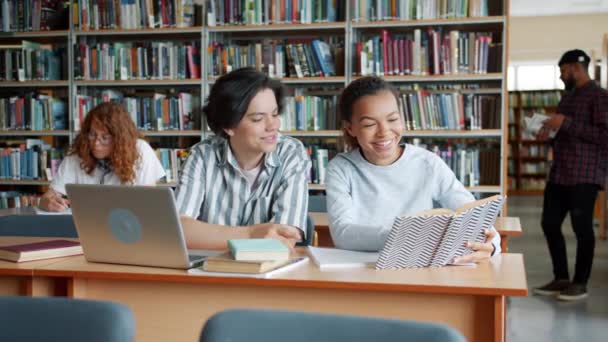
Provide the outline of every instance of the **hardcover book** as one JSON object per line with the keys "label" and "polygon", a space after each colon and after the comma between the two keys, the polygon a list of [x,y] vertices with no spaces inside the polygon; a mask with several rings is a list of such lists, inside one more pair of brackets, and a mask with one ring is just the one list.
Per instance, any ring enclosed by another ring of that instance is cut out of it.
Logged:
{"label": "hardcover book", "polygon": [[282,243],[278,240],[274,239],[234,239],[228,241],[228,247],[235,260],[242,261],[248,261],[287,260],[289,259],[289,249]]}
{"label": "hardcover book", "polygon": [[485,238],[484,230],[492,227],[502,207],[504,200],[503,196],[498,195],[470,203],[454,211],[447,209],[433,209],[416,214],[397,217],[387,238],[375,266],[376,269],[389,269],[444,266],[452,262],[454,258],[473,252],[466,245],[467,241],[484,242]]}
{"label": "hardcover book", "polygon": [[51,258],[55,258],[83,254],[82,247],[78,242],[67,240],[51,240],[47,241],[6,246],[0,246],[0,259],[2,259],[17,262],[21,262],[39,260]]}

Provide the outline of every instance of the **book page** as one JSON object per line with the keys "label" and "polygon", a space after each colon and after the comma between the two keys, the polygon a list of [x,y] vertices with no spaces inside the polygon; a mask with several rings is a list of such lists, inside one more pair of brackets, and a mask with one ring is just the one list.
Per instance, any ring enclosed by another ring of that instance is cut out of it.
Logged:
{"label": "book page", "polygon": [[[524,124],[526,132],[532,135],[537,135],[540,130],[543,126],[544,121],[550,118],[548,115],[540,113],[533,113],[532,117],[524,117]],[[552,130],[549,136],[552,138],[555,136],[556,132],[555,130]]]}
{"label": "book page", "polygon": [[63,211],[59,212],[52,212],[41,209],[38,207],[34,207],[35,214],[38,215],[72,215],[71,207]]}
{"label": "book page", "polygon": [[458,214],[461,214],[472,208],[481,206],[487,203],[489,203],[497,200],[502,198],[502,196],[500,195],[497,195],[489,197],[483,199],[467,203],[454,211]]}
{"label": "book page", "polygon": [[346,250],[334,248],[324,248],[308,246],[307,250],[312,259],[320,269],[335,268],[360,267],[368,267],[374,264],[378,259],[378,253],[372,252],[363,252]]}

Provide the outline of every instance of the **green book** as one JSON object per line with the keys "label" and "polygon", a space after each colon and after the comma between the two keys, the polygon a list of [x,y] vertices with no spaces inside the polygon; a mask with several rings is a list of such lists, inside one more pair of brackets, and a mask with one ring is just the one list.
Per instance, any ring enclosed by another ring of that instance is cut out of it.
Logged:
{"label": "green book", "polygon": [[235,260],[244,261],[282,260],[287,260],[289,257],[289,251],[288,247],[278,240],[269,238],[267,239],[238,239],[228,240],[228,247]]}

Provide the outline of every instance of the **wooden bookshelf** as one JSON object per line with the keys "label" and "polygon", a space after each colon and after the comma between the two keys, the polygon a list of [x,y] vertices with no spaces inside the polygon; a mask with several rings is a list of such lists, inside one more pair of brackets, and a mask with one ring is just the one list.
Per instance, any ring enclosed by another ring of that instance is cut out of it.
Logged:
{"label": "wooden bookshelf", "polygon": [[[510,165],[509,176],[515,184],[509,188],[508,193],[514,195],[537,195],[542,194],[549,169],[551,153],[549,146],[543,141],[539,141],[525,133],[523,123],[524,116],[535,112],[550,113],[556,112],[558,102],[561,96],[560,90],[536,90],[534,91],[517,91],[509,93],[510,101],[509,143],[510,149],[509,161]],[[525,171],[525,165],[534,165],[546,171],[539,173]]]}
{"label": "wooden bookshelf", "polygon": [[[66,46],[68,51],[68,80],[53,81],[0,82],[0,92],[16,89],[34,88],[38,89],[55,88],[65,89],[68,93],[69,129],[60,131],[0,131],[0,137],[42,137],[50,141],[59,137],[65,137],[67,143],[71,143],[77,132],[73,120],[78,112],[77,95],[95,95],[95,91],[111,89],[126,93],[131,91],[154,92],[172,92],[176,89],[184,89],[200,98],[198,105],[202,105],[205,97],[218,75],[210,73],[212,61],[208,53],[208,46],[214,41],[234,42],[238,40],[257,41],[264,39],[309,39],[321,38],[341,46],[344,60],[336,62],[337,76],[321,77],[284,77],[280,80],[292,91],[314,89],[313,96],[337,96],[343,88],[353,80],[359,78],[354,63],[355,52],[353,45],[366,34],[378,33],[385,29],[396,34],[410,34],[415,30],[440,29],[446,32],[453,30],[478,33],[491,32],[494,42],[502,46],[495,51],[501,61],[497,70],[488,70],[484,73],[462,72],[437,75],[428,74],[383,76],[404,94],[413,91],[405,88],[418,86],[432,94],[463,94],[496,96],[499,106],[499,126],[493,129],[461,130],[432,129],[422,130],[407,130],[403,135],[406,139],[417,138],[425,142],[442,141],[467,141],[468,146],[475,147],[492,143],[499,152],[499,184],[468,187],[470,191],[481,193],[506,193],[507,100],[506,85],[507,74],[508,22],[508,0],[489,0],[494,8],[500,8],[500,14],[494,10],[483,17],[466,17],[462,18],[380,21],[359,20],[353,16],[351,5],[359,5],[358,0],[344,2],[344,18],[334,22],[323,22],[310,24],[228,25],[209,26],[205,23],[197,22],[191,27],[180,28],[174,27],[152,28],[83,30],[79,28],[78,15],[69,15],[70,30],[53,31],[2,33],[0,38],[10,37],[10,42],[16,42],[24,39],[43,42],[58,42]],[[76,59],[79,43],[90,40],[94,42],[120,42],[191,41],[200,43],[200,79],[141,79],[119,80],[85,80],[77,77]],[[190,130],[141,131],[148,139],[173,146],[188,147],[209,135],[207,126],[201,118],[201,126]],[[314,130],[287,130],[281,133],[302,139],[305,143],[321,141],[336,146],[336,151],[341,153],[343,145],[341,128],[337,125],[328,129]],[[196,6],[196,18],[208,18],[204,8]],[[310,190],[325,190],[323,185],[310,184]]]}

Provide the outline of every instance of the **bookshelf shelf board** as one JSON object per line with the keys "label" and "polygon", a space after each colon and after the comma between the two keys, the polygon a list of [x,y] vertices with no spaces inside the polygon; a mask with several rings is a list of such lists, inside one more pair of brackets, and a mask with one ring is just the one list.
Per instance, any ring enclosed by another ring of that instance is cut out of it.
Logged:
{"label": "bookshelf shelf board", "polygon": [[202,135],[202,131],[198,130],[172,130],[156,131],[152,131],[140,130],[140,132],[146,136],[194,136],[199,137]]}
{"label": "bookshelf shelf board", "polygon": [[193,34],[200,34],[203,30],[201,26],[194,26],[196,27],[176,28],[156,28],[134,29],[112,29],[90,30],[75,30],[74,33],[75,36],[98,36],[107,35],[111,36],[122,35],[138,35],[175,35],[177,36],[190,33]]}
{"label": "bookshelf shelf board", "polygon": [[176,87],[183,86],[201,86],[201,79],[186,79],[180,80],[170,79],[172,80],[166,79],[168,80],[97,80],[75,81],[75,86],[109,86],[113,87],[128,86],[172,86]]}
{"label": "bookshelf shelf board", "polygon": [[[467,82],[490,81],[499,81],[503,79],[502,73],[488,73],[486,74],[460,74],[438,75],[417,75],[395,76],[383,76],[384,79],[391,82],[452,82],[456,81]],[[362,77],[360,76],[353,76],[353,80]]]}
{"label": "bookshelf shelf board", "polygon": [[552,105],[550,106],[540,105],[536,106],[532,105],[533,106],[525,106],[517,107],[525,110],[528,109],[528,110],[532,109],[538,109],[553,110],[557,109],[557,106]]}
{"label": "bookshelf shelf board", "polygon": [[520,176],[524,178],[545,178],[547,175],[544,173],[522,173]]}
{"label": "bookshelf shelf board", "polygon": [[[345,77],[341,76],[330,76],[328,77],[316,77],[294,78],[281,78],[279,79],[282,83],[287,84],[330,84],[328,83],[344,84],[346,79]],[[218,76],[210,76],[208,82],[210,84],[214,83]]]}
{"label": "bookshelf shelf board", "polygon": [[67,38],[69,35],[69,30],[47,30],[43,31],[39,31],[17,32],[0,32],[0,38],[39,38],[54,37]]}
{"label": "bookshelf shelf board", "polygon": [[469,191],[475,193],[500,193],[501,191],[501,186],[497,185],[492,186],[488,185],[481,185],[479,186],[474,186],[464,187]]}
{"label": "bookshelf shelf board", "polygon": [[282,131],[281,133],[288,136],[299,137],[341,137],[342,135],[342,131],[338,130],[319,130],[317,131]]}
{"label": "bookshelf shelf board", "polygon": [[520,156],[520,158],[522,161],[529,162],[548,162],[547,157],[534,157],[524,156]]}
{"label": "bookshelf shelf board", "polygon": [[376,28],[405,27],[435,26],[468,25],[490,24],[495,25],[503,25],[505,22],[505,16],[489,16],[487,17],[469,17],[465,18],[443,19],[410,20],[406,21],[353,21],[352,26],[354,28]]}
{"label": "bookshelf shelf board", "polygon": [[57,87],[68,87],[70,82],[62,80],[57,81],[34,81],[10,82],[0,81],[0,88],[8,88],[21,87],[34,88]]}
{"label": "bookshelf shelf board", "polygon": [[346,29],[346,22],[336,22],[334,23],[324,23],[302,24],[287,24],[253,25],[234,25],[212,26],[208,27],[208,32],[236,32],[275,31],[291,31],[314,30],[325,30]]}
{"label": "bookshelf shelf board", "polygon": [[325,190],[326,188],[325,184],[319,184],[309,183],[308,185],[308,189],[311,190]]}
{"label": "bookshelf shelf board", "polygon": [[501,137],[503,132],[499,129],[488,129],[486,130],[410,130],[405,132],[402,136],[409,137],[460,137],[464,138],[469,137],[473,138],[476,137]]}
{"label": "bookshelf shelf board", "polygon": [[41,180],[0,180],[0,185],[49,185],[50,183],[49,181]]}
{"label": "bookshelf shelf board", "polygon": [[[425,91],[431,94],[450,94],[454,93],[467,94],[501,94],[502,90],[499,88],[482,88],[476,89],[474,88],[470,89],[465,88],[461,89],[443,89],[431,90],[425,89]],[[398,89],[399,92],[403,94],[406,93],[414,93],[418,90],[412,89]]]}
{"label": "bookshelf shelf board", "polygon": [[43,130],[39,131],[25,130],[0,130],[0,136],[69,136],[70,132],[67,130]]}
{"label": "bookshelf shelf board", "polygon": [[525,139],[527,140],[519,140],[518,142],[522,143],[523,144],[544,144],[548,142],[536,140],[531,140]]}

